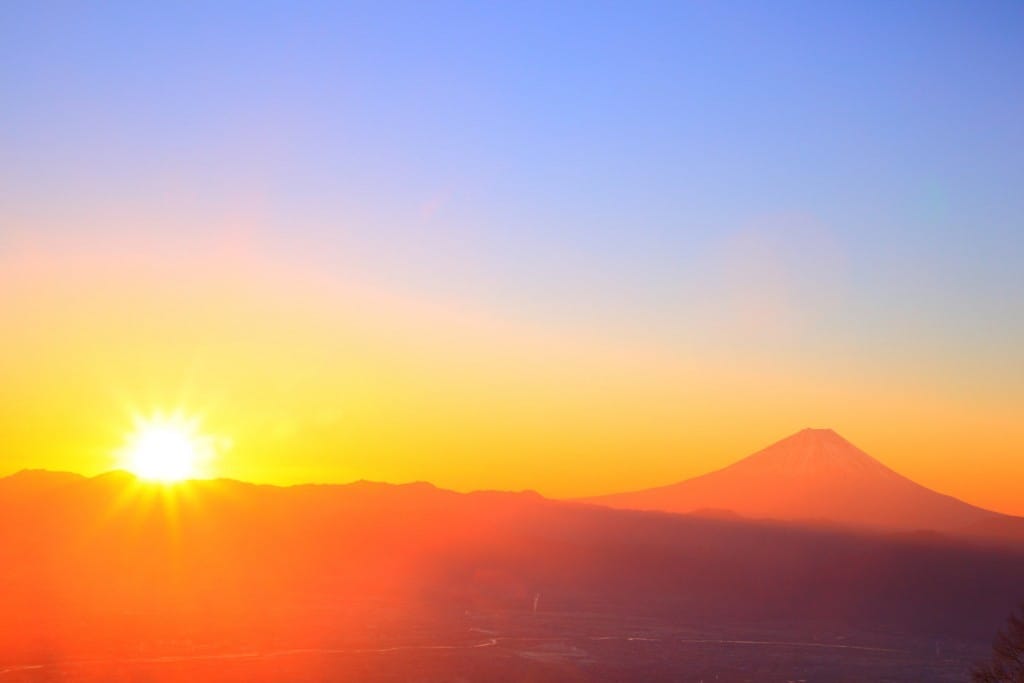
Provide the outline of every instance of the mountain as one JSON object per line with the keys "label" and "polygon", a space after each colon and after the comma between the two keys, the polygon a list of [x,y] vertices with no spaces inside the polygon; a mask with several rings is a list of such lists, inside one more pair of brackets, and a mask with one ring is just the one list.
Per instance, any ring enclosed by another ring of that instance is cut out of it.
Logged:
{"label": "mountain", "polygon": [[[451,652],[452,643],[496,648],[492,674],[507,666],[538,666],[514,675],[481,674],[475,680],[679,680],[681,668],[650,675],[650,637],[727,638],[769,633],[779,642],[821,638],[822,629],[844,636],[860,629],[895,629],[932,646],[935,638],[964,638],[984,653],[993,630],[1019,595],[1024,552],[924,534],[880,534],[724,517],[649,513],[546,499],[534,493],[453,493],[425,483],[269,486],[222,480],[163,486],[144,483],[123,472],[92,477],[35,471],[0,480],[0,674],[33,664],[41,681],[68,662],[92,662],[89,677],[58,680],[198,680],[175,668],[183,656],[219,664],[219,653],[305,653],[332,670],[273,677],[291,659],[251,660],[267,671],[254,678],[235,669],[201,680],[415,680],[419,665],[448,667],[432,680],[457,680],[466,659],[392,659],[403,646],[429,658]],[[602,677],[575,676],[576,669],[543,669],[554,654],[530,649],[568,635],[595,652],[591,639],[621,659]],[[413,667],[403,676],[373,678],[344,657],[328,662],[317,653],[391,652],[367,665],[371,672],[393,660]],[[820,462],[796,456],[788,467],[820,470]],[[129,675],[123,667],[169,666],[166,679],[149,669]],[[841,468],[878,468],[856,457]],[[681,649],[665,639],[665,657]],[[627,675],[623,661],[639,668]]]}
{"label": "mountain", "polygon": [[830,429],[805,429],[725,468],[675,484],[644,490],[590,498],[587,502],[618,508],[686,513],[696,513],[706,510],[730,511],[746,518],[825,523],[899,531],[929,530],[953,533],[1024,538],[1024,518],[1003,515],[976,507],[926,488],[899,474],[864,452]]}

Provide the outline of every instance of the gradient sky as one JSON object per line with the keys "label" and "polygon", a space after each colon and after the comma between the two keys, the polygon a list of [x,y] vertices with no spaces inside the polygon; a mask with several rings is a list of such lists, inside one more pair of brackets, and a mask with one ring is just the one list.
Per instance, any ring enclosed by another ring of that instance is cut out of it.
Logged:
{"label": "gradient sky", "polygon": [[832,427],[879,459],[926,485],[994,509],[1024,514],[1024,33],[1024,4],[1011,2],[833,3],[358,3],[219,3],[212,7],[7,2],[0,18],[0,475],[28,466],[97,473],[109,468],[133,413],[183,408],[224,441],[216,474],[259,481],[429,480],[450,488],[531,488],[550,495],[586,495],[667,483],[727,464],[805,426]]}

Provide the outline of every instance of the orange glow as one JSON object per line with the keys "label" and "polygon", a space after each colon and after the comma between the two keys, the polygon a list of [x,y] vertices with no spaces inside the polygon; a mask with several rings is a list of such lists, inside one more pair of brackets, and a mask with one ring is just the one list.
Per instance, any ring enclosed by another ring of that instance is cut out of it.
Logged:
{"label": "orange glow", "polygon": [[[33,466],[95,474],[128,464],[116,458],[127,431],[118,418],[128,406],[186,406],[189,414],[202,415],[202,433],[229,436],[233,445],[202,465],[201,475],[270,483],[426,480],[451,489],[532,489],[553,497],[589,496],[658,486],[721,468],[806,425],[829,426],[898,471],[930,488],[997,511],[1024,514],[1019,488],[1019,445],[1024,439],[1024,423],[1019,418],[1024,395],[982,366],[957,366],[921,351],[910,364],[898,351],[876,362],[850,354],[845,365],[829,365],[829,355],[800,348],[753,350],[715,343],[696,334],[675,344],[585,326],[547,325],[493,314],[468,302],[446,302],[364,281],[332,277],[255,244],[249,251],[221,248],[215,241],[187,250],[114,247],[125,240],[114,234],[86,245],[25,244],[0,255],[0,292],[32,292],[32,297],[7,297],[0,306],[4,335],[0,342],[0,416],[6,445],[0,475]],[[970,393],[957,379],[971,373]]]}

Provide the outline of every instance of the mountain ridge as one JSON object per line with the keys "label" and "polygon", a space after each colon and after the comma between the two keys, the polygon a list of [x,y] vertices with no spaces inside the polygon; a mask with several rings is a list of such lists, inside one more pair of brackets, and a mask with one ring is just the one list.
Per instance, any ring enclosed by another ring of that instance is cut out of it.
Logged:
{"label": "mountain ridge", "polygon": [[8,559],[0,568],[0,661],[32,657],[33,647],[58,633],[63,653],[86,656],[97,648],[136,652],[140,639],[160,643],[186,632],[212,643],[229,636],[240,648],[284,638],[303,646],[337,636],[339,627],[361,634],[363,623],[351,610],[385,613],[397,610],[425,618],[511,610],[529,613],[542,593],[544,609],[583,614],[682,615],[723,625],[740,620],[839,620],[845,623],[888,624],[930,633],[934,628],[984,638],[1019,583],[1024,556],[1021,548],[995,547],[937,534],[882,534],[772,521],[726,518],[719,510],[689,515],[630,511],[504,492],[459,493],[422,485],[272,487],[201,480],[180,488],[133,484],[133,478],[44,474],[0,479],[0,518],[18,522],[0,525],[0,545]]}
{"label": "mountain ridge", "polygon": [[[535,491],[454,491],[423,481],[396,484],[363,480],[344,483],[261,484],[225,478],[192,480],[169,487],[257,489],[280,493],[292,490],[317,491],[316,497],[328,496],[330,491],[343,491],[367,499],[377,499],[393,492],[411,500],[431,492],[442,499],[457,496],[542,502],[597,505],[612,508],[680,514],[700,518],[773,521],[887,532],[929,532],[999,541],[1024,542],[1024,518],[981,508],[924,487],[880,462],[829,428],[805,428],[725,467],[686,480],[657,487],[565,501],[543,496]],[[148,484],[129,472],[116,470],[89,477],[71,472],[31,469],[0,477],[0,490],[16,488],[20,495],[48,495],[78,483],[94,482],[118,489],[160,490],[167,485]]]}
{"label": "mountain ridge", "polygon": [[883,464],[829,428],[805,428],[721,469],[675,483],[646,489],[586,498],[585,502],[619,508],[691,514],[704,509],[727,510],[746,518],[820,523],[824,522],[893,531],[926,530],[969,535],[1009,535],[1024,540],[1024,519],[978,507],[923,486]]}

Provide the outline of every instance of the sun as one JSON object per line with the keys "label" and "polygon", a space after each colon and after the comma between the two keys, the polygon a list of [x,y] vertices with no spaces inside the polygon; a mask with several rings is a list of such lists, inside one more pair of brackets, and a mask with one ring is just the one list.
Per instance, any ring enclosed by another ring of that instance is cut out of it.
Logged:
{"label": "sun", "polygon": [[171,483],[202,477],[216,450],[216,440],[199,433],[197,420],[175,415],[167,417],[158,415],[150,418],[136,418],[134,431],[127,436],[125,445],[120,452],[121,466],[142,479],[157,482]]}

